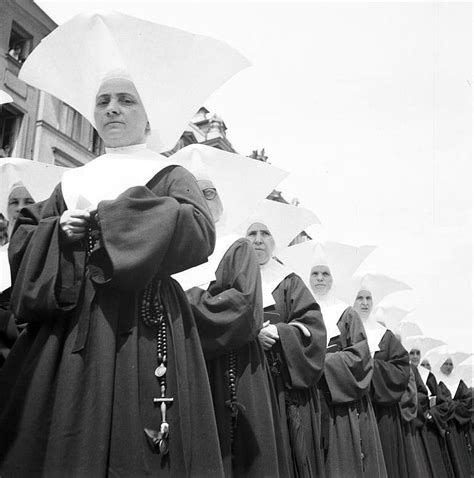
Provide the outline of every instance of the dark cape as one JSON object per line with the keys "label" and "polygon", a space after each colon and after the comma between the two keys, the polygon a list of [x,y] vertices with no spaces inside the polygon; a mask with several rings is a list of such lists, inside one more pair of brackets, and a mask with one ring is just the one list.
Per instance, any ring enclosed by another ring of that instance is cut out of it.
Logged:
{"label": "dark cape", "polygon": [[[114,200],[100,202],[97,209],[102,239],[87,261],[84,244],[63,245],[59,229],[59,218],[67,208],[58,185],[39,216],[36,205],[22,210],[10,246],[10,259],[13,275],[12,308],[17,320],[28,323],[15,345],[0,374],[0,468],[2,476],[74,476],[83,477],[126,476],[223,476],[223,470],[209,384],[197,328],[185,294],[170,275],[203,262],[213,250],[215,230],[206,203],[193,176],[183,168],[174,166],[163,170],[145,186],[131,187]],[[160,292],[165,311],[168,359],[167,364],[167,396],[175,399],[167,414],[170,430],[168,455],[155,454],[145,435],[144,428],[160,430],[161,414],[153,399],[160,396],[159,384],[154,374],[157,363],[157,330],[141,321],[139,312],[145,288],[154,277],[161,280]]]}
{"label": "dark cape", "polygon": [[473,424],[474,418],[474,390],[472,387],[468,387],[463,380],[461,380],[455,394],[453,399],[456,405],[454,418],[459,434],[464,438],[461,441],[460,446],[464,445],[468,460],[471,477],[474,476],[474,439],[473,441],[474,428]]}
{"label": "dark cape", "polygon": [[426,424],[427,441],[429,446],[433,453],[430,455],[436,472],[435,476],[452,478],[455,476],[454,471],[448,451],[447,442],[448,421],[452,416],[454,411],[448,390],[444,385],[438,386],[435,376],[430,372],[426,383],[435,402],[429,409],[426,414],[427,419]]}
{"label": "dark cape", "polygon": [[[417,367],[412,366],[415,379],[417,394],[417,414],[413,421],[414,433],[421,438],[422,449],[419,456],[426,457],[429,472],[428,476],[435,478],[442,478],[446,476],[445,464],[442,457],[443,453],[438,439],[436,435],[430,438],[428,430],[430,402],[430,391],[423,381]],[[434,389],[436,392],[436,381],[433,374],[429,373],[427,382],[432,386],[434,381]]]}
{"label": "dark cape", "polygon": [[[472,412],[472,404],[468,404],[471,398],[467,385],[461,380],[452,399],[451,394],[448,389],[449,399],[452,403],[453,411],[451,418],[447,422],[447,430],[446,437],[448,450],[453,468],[456,478],[471,477],[471,457],[469,451],[469,442],[466,438],[468,434],[470,419],[469,412]],[[443,381],[439,384],[444,386]]]}
{"label": "dark cape", "polygon": [[259,264],[252,245],[245,239],[237,239],[223,257],[216,272],[216,278],[205,291],[196,287],[186,292],[193,311],[201,339],[209,376],[225,472],[227,477],[287,477],[289,473],[280,425],[275,395],[273,391],[269,369],[258,336],[263,323],[262,291]]}
{"label": "dark cape", "polygon": [[[311,293],[297,275],[291,274],[282,280],[272,293],[276,304],[266,308],[265,319],[277,326],[279,339],[266,354],[272,373],[273,383],[278,402],[280,422],[284,435],[284,444],[290,463],[290,477],[313,477],[324,476],[323,454],[320,445],[320,414],[318,394],[316,384],[322,375],[326,348],[326,331],[320,310]],[[303,324],[310,333],[310,337],[305,337],[300,329],[291,324],[295,322]]]}
{"label": "dark cape", "polygon": [[335,478],[364,477],[386,477],[384,458],[373,408],[368,396],[373,372],[373,364],[363,324],[358,313],[350,306],[343,313],[337,324],[341,335],[330,339],[325,360],[324,375],[318,385],[323,413],[322,425],[323,443],[326,459],[326,476]]}
{"label": "dark cape", "polygon": [[379,433],[382,445],[387,473],[389,478],[404,478],[408,476],[407,464],[399,403],[408,385],[410,373],[409,355],[400,342],[388,328],[379,343],[379,350],[374,353],[374,369],[370,393],[378,425]]}
{"label": "dark cape", "polygon": [[423,405],[419,403],[418,396],[421,400],[423,395],[418,392],[420,385],[419,380],[423,384],[420,374],[415,366],[410,365],[410,377],[407,389],[401,399],[399,404],[402,418],[402,428],[404,435],[405,452],[407,461],[408,478],[429,478],[433,476],[425,443],[422,436],[424,421],[420,420],[420,415],[419,410]]}

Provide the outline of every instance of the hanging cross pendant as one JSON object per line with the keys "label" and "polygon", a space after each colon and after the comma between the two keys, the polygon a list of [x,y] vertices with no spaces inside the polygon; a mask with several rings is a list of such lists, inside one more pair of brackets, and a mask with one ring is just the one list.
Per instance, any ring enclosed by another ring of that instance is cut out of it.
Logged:
{"label": "hanging cross pendant", "polygon": [[174,398],[170,397],[162,397],[158,398],[154,398],[155,405],[159,404],[161,413],[162,421],[160,427],[159,437],[158,438],[157,445],[160,453],[164,455],[168,453],[169,449],[168,441],[169,433],[169,425],[167,421],[166,414],[168,407],[170,407],[174,401]]}

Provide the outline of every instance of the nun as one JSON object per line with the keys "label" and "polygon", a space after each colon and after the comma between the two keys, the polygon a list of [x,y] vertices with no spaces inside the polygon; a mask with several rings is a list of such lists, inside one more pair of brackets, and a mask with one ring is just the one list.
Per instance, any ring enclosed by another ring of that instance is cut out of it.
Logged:
{"label": "nun", "polygon": [[355,278],[352,287],[355,292],[354,308],[361,318],[367,335],[370,352],[374,360],[374,368],[370,388],[370,395],[377,421],[385,462],[388,478],[402,478],[409,475],[399,403],[408,385],[410,377],[409,355],[400,342],[392,332],[376,320],[372,312],[374,306],[390,293],[410,289],[407,285],[383,275],[379,274],[366,274]]}
{"label": "nun", "polygon": [[54,187],[60,180],[65,168],[20,158],[6,158],[0,160],[0,213],[4,218],[5,232],[5,239],[0,247],[0,368],[1,368],[18,336],[20,330],[16,324],[10,308],[11,282],[10,266],[8,259],[8,242],[19,214],[23,208],[37,201],[41,201],[49,197]]}
{"label": "nun", "polygon": [[405,433],[413,436],[417,446],[422,445],[418,449],[419,462],[425,461],[428,469],[425,473],[429,476],[436,478],[447,476],[445,464],[443,458],[443,449],[437,436],[437,432],[430,413],[431,403],[436,400],[435,392],[431,400],[432,389],[436,392],[436,380],[431,372],[426,368],[421,365],[421,357],[425,355],[427,351],[442,344],[442,341],[419,335],[403,338],[403,344],[410,352],[410,365],[415,378],[416,388],[416,416],[410,421],[404,422]]}
{"label": "nun", "polygon": [[[283,176],[271,165],[202,145],[187,146],[174,156],[175,160],[187,165],[194,175],[209,207],[218,234],[215,252],[209,257],[209,262],[173,276],[182,284],[194,314],[206,361],[219,437],[220,447],[226,477],[288,477],[289,473],[276,399],[267,362],[258,335],[263,323],[262,289],[259,265],[255,251],[248,240],[231,233],[233,225],[240,222],[242,214],[250,216],[255,206],[269,194]],[[246,185],[235,190],[235,182]]]}
{"label": "nun", "polygon": [[[194,176],[154,151],[164,151],[177,142],[183,127],[210,91],[246,64],[239,54],[218,41],[115,13],[79,15],[52,32],[31,54],[22,68],[23,79],[65,101],[93,122],[105,144],[106,154],[79,168],[68,171],[42,207],[31,206],[20,212],[11,240],[10,252],[13,282],[11,307],[17,320],[27,324],[3,368],[0,379],[0,470],[3,476],[33,475],[56,476],[224,476],[207,372],[195,321],[183,290],[170,275],[206,261],[214,249],[215,229],[208,207]],[[213,68],[195,65],[212,53],[219,59]]]}
{"label": "nun", "polygon": [[324,475],[324,468],[320,446],[320,412],[316,384],[322,375],[326,346],[326,332],[319,307],[301,278],[274,256],[275,249],[285,247],[306,227],[316,222],[317,218],[310,212],[301,208],[272,201],[265,201],[248,226],[246,236],[251,242],[257,256],[262,278],[264,322],[259,334],[259,339],[266,354],[278,403],[280,425],[284,434],[284,448],[288,457],[291,477],[311,477]]}

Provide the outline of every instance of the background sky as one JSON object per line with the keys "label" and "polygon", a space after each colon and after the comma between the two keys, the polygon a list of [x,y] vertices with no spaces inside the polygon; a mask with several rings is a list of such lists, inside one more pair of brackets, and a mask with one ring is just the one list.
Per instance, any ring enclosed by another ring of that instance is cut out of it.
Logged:
{"label": "background sky", "polygon": [[253,66],[238,74],[209,98],[205,106],[223,118],[228,129],[228,138],[239,153],[246,154],[264,147],[271,163],[293,172],[280,188],[288,201],[297,196],[301,205],[315,211],[324,226],[309,229],[313,237],[356,244],[374,244],[380,247],[366,262],[365,269],[386,273],[409,283],[414,291],[395,294],[383,303],[414,309],[408,318],[417,322],[425,334],[443,340],[472,353],[472,170],[472,98],[472,19],[470,3],[274,3],[128,2],[63,2],[36,1],[59,24],[86,9],[109,8],[150,20],[224,40],[249,58]]}

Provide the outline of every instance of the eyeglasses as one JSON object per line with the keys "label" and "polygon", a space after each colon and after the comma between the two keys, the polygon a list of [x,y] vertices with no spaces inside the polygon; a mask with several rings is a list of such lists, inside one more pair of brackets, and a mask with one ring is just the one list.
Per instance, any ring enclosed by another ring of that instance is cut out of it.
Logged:
{"label": "eyeglasses", "polygon": [[206,200],[212,200],[216,198],[217,194],[217,192],[215,188],[207,188],[203,190],[202,191],[202,192]]}

